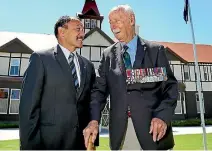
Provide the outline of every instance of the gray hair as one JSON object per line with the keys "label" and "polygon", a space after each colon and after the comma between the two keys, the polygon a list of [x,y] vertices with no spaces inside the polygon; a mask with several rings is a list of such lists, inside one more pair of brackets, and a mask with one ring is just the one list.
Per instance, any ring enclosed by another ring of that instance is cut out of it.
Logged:
{"label": "gray hair", "polygon": [[122,10],[131,15],[134,15],[135,16],[133,9],[127,4],[123,5],[119,5],[114,7],[110,10],[109,14],[114,11],[121,10]]}

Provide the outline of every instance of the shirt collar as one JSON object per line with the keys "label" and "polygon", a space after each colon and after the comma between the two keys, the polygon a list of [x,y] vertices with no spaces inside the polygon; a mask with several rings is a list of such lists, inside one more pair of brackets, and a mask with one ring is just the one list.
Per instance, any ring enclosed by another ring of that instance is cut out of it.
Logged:
{"label": "shirt collar", "polygon": [[123,42],[122,44],[121,42],[122,47],[124,45],[127,45],[130,50],[136,51],[137,49],[137,41],[138,37],[136,34],[131,41],[127,43],[127,44]]}
{"label": "shirt collar", "polygon": [[138,37],[139,36],[135,35],[132,40],[128,43],[127,44],[128,48],[133,51],[136,51],[137,49],[137,41]]}
{"label": "shirt collar", "polygon": [[[66,48],[59,44],[59,45],[61,48],[67,60],[69,57],[71,52],[70,51]],[[73,51],[75,52],[72,52],[76,57],[77,54],[77,50]]]}

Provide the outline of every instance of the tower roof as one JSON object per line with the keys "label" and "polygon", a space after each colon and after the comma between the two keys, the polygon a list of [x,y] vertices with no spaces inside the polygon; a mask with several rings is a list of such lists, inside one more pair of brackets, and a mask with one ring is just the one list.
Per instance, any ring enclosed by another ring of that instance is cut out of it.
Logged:
{"label": "tower roof", "polygon": [[[95,0],[86,0],[82,11],[82,15],[89,15],[100,16],[100,14],[96,3]],[[90,14],[91,13],[93,14]]]}

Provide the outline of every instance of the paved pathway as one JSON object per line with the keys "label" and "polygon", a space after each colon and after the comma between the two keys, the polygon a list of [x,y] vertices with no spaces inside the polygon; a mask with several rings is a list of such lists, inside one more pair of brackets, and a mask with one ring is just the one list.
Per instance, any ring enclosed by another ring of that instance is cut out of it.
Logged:
{"label": "paved pathway", "polygon": [[[174,135],[191,134],[201,134],[202,132],[202,128],[200,127],[173,127],[173,129]],[[7,140],[18,139],[19,137],[19,130],[17,129],[0,129],[0,140]],[[108,137],[108,130],[106,129],[102,129],[100,134],[102,138],[103,137]],[[207,126],[206,128],[206,132],[208,133],[212,133],[212,126]]]}

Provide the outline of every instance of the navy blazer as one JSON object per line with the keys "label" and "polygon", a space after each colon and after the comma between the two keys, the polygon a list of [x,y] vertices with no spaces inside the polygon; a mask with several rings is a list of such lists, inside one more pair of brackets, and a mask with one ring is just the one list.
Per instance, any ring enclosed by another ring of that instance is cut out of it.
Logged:
{"label": "navy blazer", "polygon": [[[120,149],[126,131],[128,115],[127,114],[127,109],[129,105],[131,109],[131,116],[135,129],[136,133],[142,149],[154,150],[155,149],[168,149],[173,148],[174,142],[171,125],[171,122],[176,106],[178,94],[178,83],[172,72],[167,58],[165,53],[165,49],[163,46],[144,40],[139,37],[138,40],[136,56],[133,66],[134,69],[141,68],[145,69],[146,68],[165,67],[166,69],[168,80],[159,82],[138,83],[127,85],[126,80],[126,72],[123,60],[123,55],[121,43],[116,43],[106,49],[103,54],[98,71],[99,75],[96,79],[95,87],[92,91],[91,106],[92,110],[91,111],[92,119],[99,120],[101,116],[100,112],[104,107],[108,95],[110,95],[110,109],[109,128],[111,149],[116,150]],[[153,138],[151,134],[149,134],[151,120],[155,117],[159,118],[167,123],[168,127],[166,134],[159,142],[153,142]]]}
{"label": "navy blazer", "polygon": [[[90,114],[90,95],[96,75],[93,64],[85,58],[78,55],[81,73],[81,82],[79,91],[77,93],[75,88],[70,67],[60,47],[58,46],[46,51],[34,52],[31,56],[29,65],[25,73],[22,88],[22,92],[20,102],[20,141],[21,149],[26,150],[35,150],[39,149],[44,150],[85,150],[83,131],[83,129],[87,126],[91,119]],[[98,138],[97,140],[96,145],[98,145]]]}

